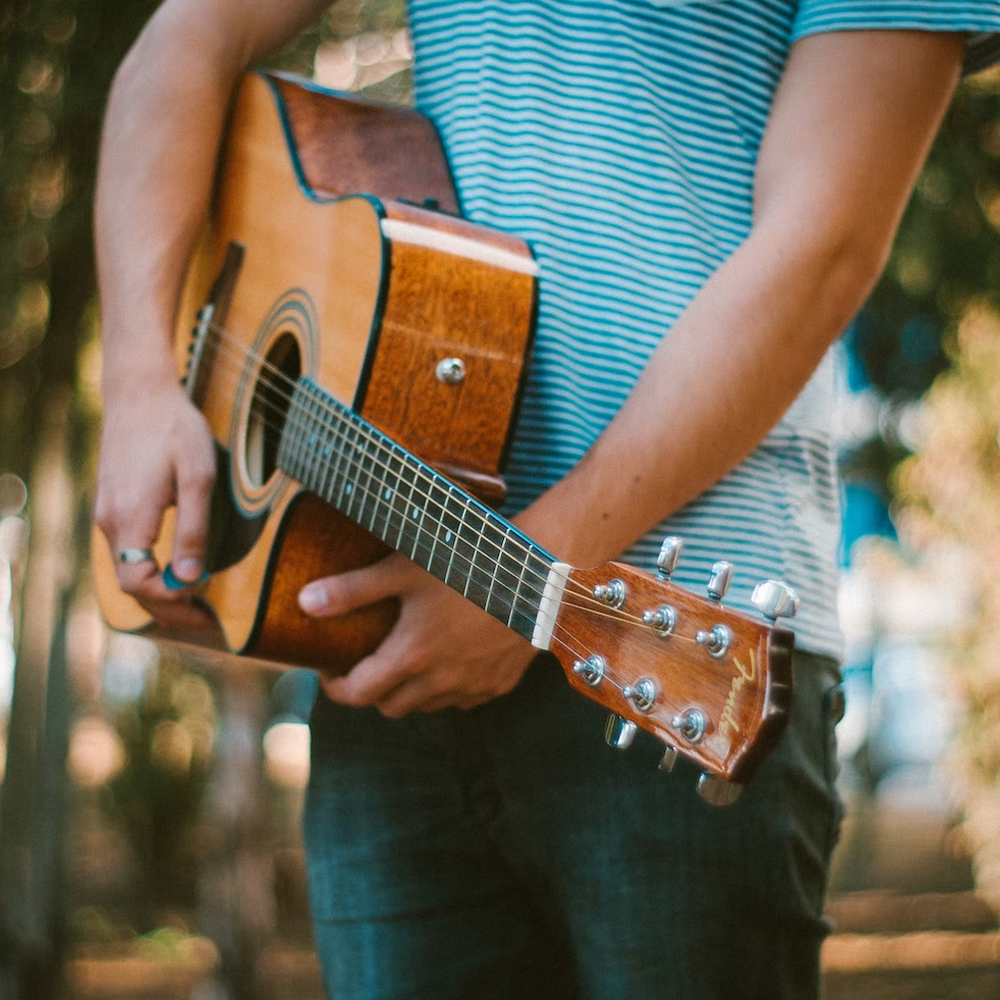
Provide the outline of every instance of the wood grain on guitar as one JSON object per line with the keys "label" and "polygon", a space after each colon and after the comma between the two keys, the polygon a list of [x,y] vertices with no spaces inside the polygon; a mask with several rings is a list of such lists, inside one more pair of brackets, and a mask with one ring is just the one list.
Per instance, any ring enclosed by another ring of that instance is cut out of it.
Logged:
{"label": "wood grain on guitar", "polygon": [[[202,643],[253,659],[345,671],[379,644],[396,619],[397,606],[390,600],[336,619],[312,619],[299,611],[296,594],[312,578],[370,563],[395,548],[558,660],[574,688],[615,712],[614,744],[625,745],[635,725],[654,733],[709,774],[735,783],[747,779],[782,731],[791,694],[791,632],[689,593],[660,578],[617,563],[584,571],[563,565],[493,511],[503,497],[502,471],[529,351],[535,307],[537,267],[524,241],[411,202],[459,208],[434,129],[418,114],[336,95],[289,78],[253,73],[242,82],[220,164],[218,193],[203,246],[189,270],[175,343],[180,374],[215,435],[220,463],[208,559],[211,576],[196,592],[218,621],[219,635]],[[113,555],[96,528],[92,558],[101,607],[110,626],[180,642],[192,637],[164,633],[117,584]],[[167,516],[156,550],[162,566],[170,557],[173,519]]]}

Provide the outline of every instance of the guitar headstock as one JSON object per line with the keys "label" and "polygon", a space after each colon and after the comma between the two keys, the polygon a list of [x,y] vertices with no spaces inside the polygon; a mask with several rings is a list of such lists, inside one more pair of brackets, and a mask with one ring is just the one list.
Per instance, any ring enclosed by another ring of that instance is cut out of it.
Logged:
{"label": "guitar headstock", "polygon": [[788,587],[770,580],[756,587],[753,600],[765,617],[759,620],[722,604],[732,567],[727,563],[716,563],[707,587],[708,596],[702,598],[668,581],[680,543],[670,538],[661,552],[659,577],[615,562],[587,570],[569,569],[550,647],[575,688],[612,711],[605,737],[613,746],[627,747],[638,726],[664,739],[666,750],[662,766],[669,770],[679,752],[697,763],[705,772],[699,790],[707,800],[721,804],[732,800],[779,737],[785,725],[791,697],[793,633],[775,624],[776,618],[794,615],[798,600]]}

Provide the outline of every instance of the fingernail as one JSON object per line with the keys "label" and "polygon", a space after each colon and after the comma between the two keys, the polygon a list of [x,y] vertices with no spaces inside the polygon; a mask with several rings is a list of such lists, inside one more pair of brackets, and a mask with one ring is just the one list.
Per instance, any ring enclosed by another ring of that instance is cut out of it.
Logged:
{"label": "fingernail", "polygon": [[198,580],[202,573],[202,569],[200,561],[194,558],[182,558],[175,563],[174,567],[174,571],[178,578],[191,582]]}
{"label": "fingernail", "polygon": [[193,581],[181,579],[176,574],[172,564],[168,564],[163,570],[162,575],[163,581],[168,590],[183,590],[204,583],[210,578],[210,574],[206,572]]}
{"label": "fingernail", "polygon": [[312,583],[303,588],[299,594],[298,601],[302,610],[308,613],[317,613],[322,611],[328,606],[328,596],[325,587],[319,583]]}

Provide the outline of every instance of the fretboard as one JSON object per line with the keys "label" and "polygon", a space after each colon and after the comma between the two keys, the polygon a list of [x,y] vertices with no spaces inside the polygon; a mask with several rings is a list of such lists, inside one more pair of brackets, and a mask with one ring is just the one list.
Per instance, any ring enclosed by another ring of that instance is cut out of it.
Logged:
{"label": "fretboard", "polygon": [[306,378],[296,382],[276,461],[281,469],[338,510],[525,638],[532,638],[547,575],[555,559],[500,516],[428,466]]}

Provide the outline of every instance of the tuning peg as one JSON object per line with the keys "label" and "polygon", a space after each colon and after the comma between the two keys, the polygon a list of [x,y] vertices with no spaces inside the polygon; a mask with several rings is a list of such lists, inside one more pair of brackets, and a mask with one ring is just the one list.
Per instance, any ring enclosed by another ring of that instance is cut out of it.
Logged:
{"label": "tuning peg", "polygon": [[697,791],[700,797],[708,803],[714,806],[725,806],[730,805],[736,801],[742,792],[742,785],[729,781],[724,780],[713,774],[704,773],[700,776],[697,786]]}
{"label": "tuning peg", "polygon": [[659,769],[665,772],[671,772],[675,765],[679,755],[679,751],[674,746],[666,745],[664,749],[663,755],[659,764]]}
{"label": "tuning peg", "polygon": [[671,720],[671,725],[683,738],[688,743],[694,745],[700,742],[704,737],[708,728],[708,721],[704,713],[699,709],[691,709],[685,712],[675,715]]}
{"label": "tuning peg", "polygon": [[645,610],[642,615],[642,622],[646,625],[652,627],[661,638],[665,638],[673,633],[677,624],[677,613],[675,608],[669,605],[663,605],[655,610]]}
{"label": "tuning peg", "polygon": [[696,643],[705,647],[712,657],[718,659],[724,658],[733,641],[733,632],[727,625],[717,624],[709,630],[697,630],[695,638]]}
{"label": "tuning peg", "polygon": [[609,715],[605,728],[605,739],[608,745],[623,750],[628,749],[632,742],[638,728],[635,723],[616,714]]}
{"label": "tuning peg", "polygon": [[668,580],[676,567],[682,547],[682,542],[680,538],[671,535],[666,537],[662,543],[656,561],[658,575],[661,579]]}
{"label": "tuning peg", "polygon": [[782,582],[771,580],[760,583],[756,586],[751,597],[751,602],[764,616],[773,621],[780,617],[792,617],[796,614],[799,602],[798,596],[792,588]]}
{"label": "tuning peg", "polygon": [[623,581],[619,579],[613,579],[607,584],[596,585],[593,589],[593,596],[598,600],[615,609],[621,608],[625,601],[627,594],[627,590]]}
{"label": "tuning peg", "polygon": [[633,685],[627,685],[622,690],[622,696],[634,706],[639,712],[648,713],[654,706],[657,694],[657,688],[655,683],[651,678],[645,677],[639,680]]}
{"label": "tuning peg", "polygon": [[707,588],[709,598],[715,601],[721,601],[728,590],[732,578],[733,567],[731,563],[724,561],[718,561],[713,565]]}

